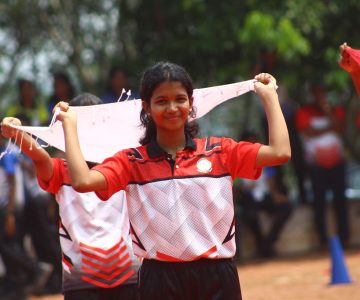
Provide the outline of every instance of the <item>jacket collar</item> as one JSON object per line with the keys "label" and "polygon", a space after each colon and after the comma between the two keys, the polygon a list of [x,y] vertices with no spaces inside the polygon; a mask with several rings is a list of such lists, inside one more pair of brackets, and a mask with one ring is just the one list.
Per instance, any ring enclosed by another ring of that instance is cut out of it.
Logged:
{"label": "jacket collar", "polygon": [[[147,146],[147,153],[150,158],[153,158],[167,155],[168,153],[164,150],[161,147],[156,140],[156,138],[153,138],[149,144]],[[193,138],[189,137],[191,136],[187,134],[186,137],[186,141],[185,145],[184,150],[196,150],[196,144]]]}

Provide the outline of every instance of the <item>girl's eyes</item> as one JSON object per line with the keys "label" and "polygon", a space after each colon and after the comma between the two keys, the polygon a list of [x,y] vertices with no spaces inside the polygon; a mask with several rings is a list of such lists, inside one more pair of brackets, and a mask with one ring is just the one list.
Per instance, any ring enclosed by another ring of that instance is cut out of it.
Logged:
{"label": "girl's eyes", "polygon": [[163,105],[167,103],[167,101],[163,99],[159,100],[158,99],[155,103],[159,105]]}
{"label": "girl's eyes", "polygon": [[[169,101],[165,99],[159,99],[154,102],[158,105],[164,105],[168,103]],[[175,101],[178,103],[183,103],[187,102],[188,99],[186,98],[177,98]]]}

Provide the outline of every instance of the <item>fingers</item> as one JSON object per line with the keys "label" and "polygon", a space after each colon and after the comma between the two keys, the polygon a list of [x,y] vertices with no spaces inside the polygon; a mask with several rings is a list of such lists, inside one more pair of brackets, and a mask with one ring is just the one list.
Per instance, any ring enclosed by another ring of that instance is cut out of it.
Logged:
{"label": "fingers", "polygon": [[271,81],[277,82],[276,81],[276,80],[271,74],[267,73],[261,73],[257,75],[256,74],[255,79],[258,81],[263,83],[267,83]]}
{"label": "fingers", "polygon": [[67,112],[69,108],[69,103],[63,101],[59,101],[61,102],[58,102],[55,106],[53,110],[53,114],[57,113],[59,110],[62,111]]}
{"label": "fingers", "polygon": [[21,121],[19,119],[11,117],[6,117],[2,120],[1,125],[6,126],[21,126]]}
{"label": "fingers", "polygon": [[16,134],[17,129],[16,129],[12,126],[21,126],[21,122],[19,119],[10,117],[7,117],[3,119],[0,125],[1,125],[1,135],[2,133],[3,137],[8,138],[14,137]]}
{"label": "fingers", "polygon": [[64,115],[64,113],[67,113],[69,109],[69,103],[67,102],[61,101],[57,103],[53,109],[53,116],[49,126],[51,127],[55,122],[57,120],[63,121]]}
{"label": "fingers", "polygon": [[272,84],[275,89],[277,88],[276,81],[276,80],[271,74],[267,73],[260,73],[254,77],[255,80],[262,83],[262,84],[269,85],[267,84]]}

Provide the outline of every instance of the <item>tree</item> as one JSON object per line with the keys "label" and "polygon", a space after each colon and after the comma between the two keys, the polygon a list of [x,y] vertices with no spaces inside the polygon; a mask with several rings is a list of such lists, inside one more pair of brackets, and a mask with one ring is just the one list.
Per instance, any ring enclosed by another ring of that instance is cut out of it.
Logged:
{"label": "tree", "polygon": [[250,78],[260,50],[266,46],[278,52],[280,59],[275,75],[289,86],[293,95],[303,95],[304,83],[320,77],[337,90],[344,90],[351,85],[348,75],[337,66],[336,59],[339,44],[345,40],[355,47],[360,41],[356,31],[359,27],[360,20],[357,15],[358,0],[339,1],[288,0],[284,1],[234,0],[223,1],[207,0],[182,0],[178,1],[152,0],[141,1],[137,0],[76,0],[72,1],[58,0],[3,0],[0,5],[0,63],[2,74],[0,89],[4,94],[25,60],[31,66],[36,77],[45,79],[39,66],[45,62],[49,69],[65,68],[77,79],[80,90],[100,93],[109,67],[114,64],[119,64],[129,71],[131,83],[136,87],[141,71],[148,65],[159,60],[170,60],[183,65],[190,71],[198,87],[226,83]]}

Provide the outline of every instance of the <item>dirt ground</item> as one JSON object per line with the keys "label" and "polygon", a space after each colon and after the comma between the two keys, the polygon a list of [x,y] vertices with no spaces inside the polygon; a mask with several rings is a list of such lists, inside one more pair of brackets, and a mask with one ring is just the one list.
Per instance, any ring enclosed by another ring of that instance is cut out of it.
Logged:
{"label": "dirt ground", "polygon": [[[238,268],[243,296],[243,300],[280,300],[284,299],[289,300],[337,300],[341,299],[352,300],[356,300],[360,299],[360,250],[345,252],[343,259],[345,262],[345,268],[348,272],[352,280],[352,284],[344,284],[328,285],[331,281],[331,263],[329,255],[325,253],[321,255],[307,255],[302,257],[277,259],[269,261],[255,261],[239,264]],[[28,300],[60,300],[64,298],[60,295],[51,296],[35,297]]]}

